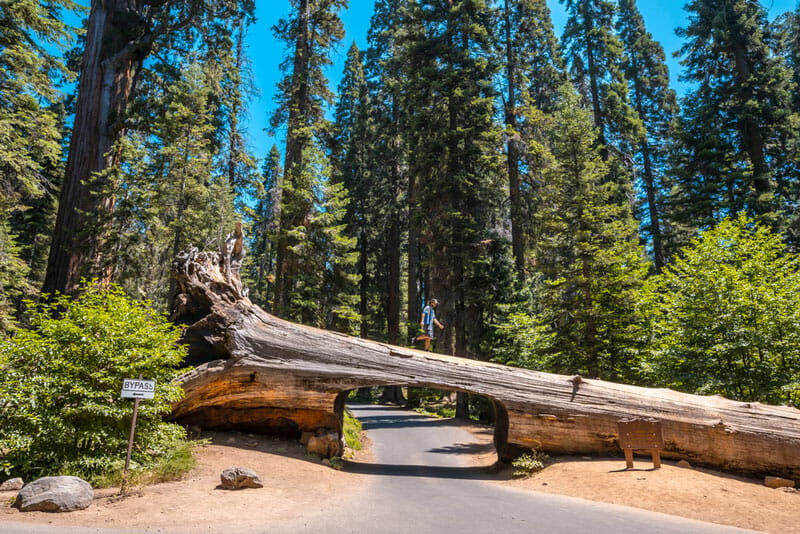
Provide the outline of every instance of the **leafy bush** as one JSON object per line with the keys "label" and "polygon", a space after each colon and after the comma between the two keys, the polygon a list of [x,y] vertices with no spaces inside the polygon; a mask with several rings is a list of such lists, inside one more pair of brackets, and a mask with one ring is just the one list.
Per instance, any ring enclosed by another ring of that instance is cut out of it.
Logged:
{"label": "leafy bush", "polygon": [[533,450],[530,454],[524,454],[512,462],[512,466],[515,470],[512,475],[519,477],[528,477],[535,473],[544,469],[545,463],[549,457],[541,451],[537,450]]}
{"label": "leafy bush", "polygon": [[722,395],[735,400],[800,404],[800,263],[800,257],[788,252],[780,236],[740,215],[737,219],[727,219],[692,242],[662,274],[651,280],[649,288],[653,319],[653,340],[645,368],[654,383],[693,393]]}
{"label": "leafy bush", "polygon": [[346,446],[355,450],[360,450],[362,447],[361,437],[362,425],[360,421],[352,415],[349,409],[345,409],[344,415],[343,430]]}
{"label": "leafy bush", "polygon": [[544,371],[551,370],[553,366],[548,350],[553,341],[553,336],[539,318],[525,313],[510,313],[504,321],[498,324],[494,325],[492,334],[482,345],[483,350],[492,355],[492,361],[512,366]]}
{"label": "leafy bush", "polygon": [[79,297],[56,296],[50,303],[36,306],[29,302],[31,329],[20,329],[13,338],[0,342],[0,361],[5,362],[0,377],[0,471],[29,478],[55,474],[72,474],[90,479],[119,469],[126,453],[133,402],[119,397],[123,379],[141,376],[156,381],[155,399],[141,401],[132,461],[134,466],[149,467],[175,448],[176,441],[185,440],[185,432],[179,425],[163,423],[161,418],[182,395],[182,388],[173,381],[179,372],[177,368],[185,356],[185,349],[176,345],[180,331],[143,302],[132,301],[118,287],[104,288],[90,284],[84,286]]}

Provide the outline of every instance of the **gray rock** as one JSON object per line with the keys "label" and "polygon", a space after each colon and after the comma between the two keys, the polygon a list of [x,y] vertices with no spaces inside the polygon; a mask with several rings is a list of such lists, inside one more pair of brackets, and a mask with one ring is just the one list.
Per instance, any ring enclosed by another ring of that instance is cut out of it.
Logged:
{"label": "gray rock", "polygon": [[220,476],[221,480],[220,489],[235,490],[249,488],[262,488],[263,484],[256,472],[246,467],[232,467],[224,470]]}
{"label": "gray rock", "polygon": [[29,483],[23,487],[17,496],[15,504],[22,512],[34,511],[55,512],[66,512],[87,509],[93,500],[93,488],[85,481],[75,476],[56,476],[42,478]]}
{"label": "gray rock", "polygon": [[790,488],[794,488],[795,484],[793,480],[777,477],[771,476],[765,476],[764,485],[773,489],[786,487]]}
{"label": "gray rock", "polygon": [[677,466],[682,468],[693,469],[692,465],[686,460],[680,460],[677,464]]}
{"label": "gray rock", "polygon": [[327,433],[311,437],[308,442],[307,448],[307,452],[311,454],[315,454],[323,458],[330,458],[334,456],[340,456],[343,451],[342,441],[339,437],[338,433],[332,432]]}
{"label": "gray rock", "polygon": [[17,477],[7,480],[0,485],[0,491],[16,491],[20,490],[24,486],[24,482],[22,478]]}

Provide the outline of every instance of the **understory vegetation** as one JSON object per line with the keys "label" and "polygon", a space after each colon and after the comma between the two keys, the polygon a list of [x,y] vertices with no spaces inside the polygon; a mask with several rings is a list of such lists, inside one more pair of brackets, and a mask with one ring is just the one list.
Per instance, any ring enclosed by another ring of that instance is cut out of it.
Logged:
{"label": "understory vegetation", "polygon": [[344,413],[343,430],[346,446],[354,450],[361,450],[363,445],[361,439],[362,425],[360,421],[352,415],[349,409],[345,409]]}
{"label": "understory vegetation", "polygon": [[120,397],[123,379],[141,377],[156,381],[155,398],[140,401],[132,459],[132,470],[139,479],[165,480],[178,477],[192,466],[189,442],[182,427],[161,420],[184,392],[175,381],[186,350],[177,344],[179,330],[145,302],[132,301],[118,286],[106,287],[93,282],[84,284],[76,298],[58,295],[40,304],[29,303],[30,328],[19,329],[14,337],[0,342],[0,361],[4,361],[0,378],[0,472],[28,479],[46,475],[72,474],[96,483],[108,482],[120,477],[124,465],[134,401]]}
{"label": "understory vegetation", "polygon": [[529,477],[544,468],[549,456],[538,450],[534,450],[530,453],[524,454],[512,461],[512,466],[514,470],[512,474],[516,477]]}

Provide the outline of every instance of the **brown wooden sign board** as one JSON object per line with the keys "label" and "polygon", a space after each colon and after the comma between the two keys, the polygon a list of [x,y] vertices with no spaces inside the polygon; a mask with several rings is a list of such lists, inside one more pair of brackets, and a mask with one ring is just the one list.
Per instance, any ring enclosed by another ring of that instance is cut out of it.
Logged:
{"label": "brown wooden sign board", "polygon": [[650,452],[655,469],[661,468],[660,455],[660,451],[664,448],[664,444],[661,426],[661,422],[655,419],[623,419],[618,421],[618,429],[620,446],[623,450],[625,454],[627,468],[633,468],[633,450],[646,450]]}

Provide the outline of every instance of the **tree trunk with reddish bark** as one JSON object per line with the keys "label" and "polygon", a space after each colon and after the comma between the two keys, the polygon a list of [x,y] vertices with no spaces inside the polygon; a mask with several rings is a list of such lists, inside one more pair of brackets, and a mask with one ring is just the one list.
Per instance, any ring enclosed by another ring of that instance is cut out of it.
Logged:
{"label": "tree trunk with reddish bark", "polygon": [[82,277],[97,277],[103,280],[110,280],[110,270],[103,252],[114,204],[110,179],[101,173],[117,164],[117,155],[114,151],[115,144],[123,134],[126,111],[133,89],[135,72],[149,51],[150,44],[147,23],[142,14],[145,0],[94,0],[91,7],[82,62],[73,130],[43,291],[49,293],[57,292],[73,294]]}

